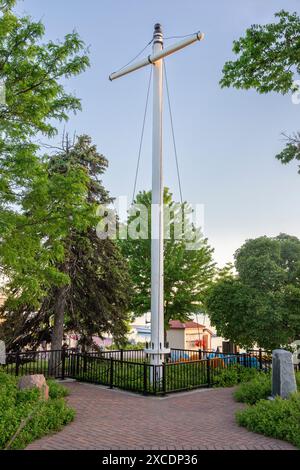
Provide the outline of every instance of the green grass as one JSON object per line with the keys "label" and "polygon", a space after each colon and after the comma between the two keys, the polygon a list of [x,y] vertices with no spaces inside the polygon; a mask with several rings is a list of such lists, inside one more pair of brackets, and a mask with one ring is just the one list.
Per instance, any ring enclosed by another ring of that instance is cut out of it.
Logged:
{"label": "green grass", "polygon": [[[66,403],[64,397],[67,393],[66,389],[53,381],[49,381],[49,400],[44,400],[40,399],[40,393],[37,388],[21,390],[17,389],[18,378],[11,376],[0,370],[0,449],[5,449],[15,435],[15,438],[8,447],[11,449],[23,449],[31,442],[49,433],[60,430],[64,425],[73,420],[75,413]],[[26,423],[22,430],[19,428],[22,423]]]}

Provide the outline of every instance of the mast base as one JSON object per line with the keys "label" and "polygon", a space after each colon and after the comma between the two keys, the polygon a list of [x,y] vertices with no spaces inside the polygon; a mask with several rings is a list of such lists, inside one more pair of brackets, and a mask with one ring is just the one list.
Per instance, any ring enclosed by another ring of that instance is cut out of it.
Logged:
{"label": "mast base", "polygon": [[152,349],[146,348],[144,351],[146,354],[154,356],[162,356],[170,354],[171,351],[170,348]]}

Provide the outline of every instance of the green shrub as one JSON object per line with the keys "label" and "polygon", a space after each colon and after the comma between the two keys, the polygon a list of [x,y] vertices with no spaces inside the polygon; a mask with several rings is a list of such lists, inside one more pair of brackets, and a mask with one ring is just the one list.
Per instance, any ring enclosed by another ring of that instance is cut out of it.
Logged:
{"label": "green shrub", "polygon": [[242,382],[245,382],[250,380],[258,374],[261,373],[253,368],[249,368],[234,364],[234,365],[227,367],[223,369],[214,370],[212,369],[211,373],[211,377],[215,387],[231,387],[236,385]]}
{"label": "green shrub", "polygon": [[296,372],[295,376],[296,380],[297,388],[299,392],[300,390],[300,372]]}
{"label": "green shrub", "polygon": [[0,371],[0,449],[4,449],[8,444],[19,428],[22,422],[26,422],[25,426],[16,437],[10,447],[13,449],[21,449],[27,446],[30,442],[51,432],[60,430],[66,424],[74,418],[74,412],[66,403],[63,397],[67,393],[63,387],[53,381],[49,381],[50,393],[50,397],[48,401],[40,400],[40,393],[37,388],[21,390],[18,390],[17,385],[19,378],[14,377]]}
{"label": "green shrub", "polygon": [[45,435],[54,431],[59,431],[62,427],[70,422],[74,419],[75,414],[74,410],[67,406],[65,401],[62,397],[44,402],[40,401],[35,408],[33,412],[33,418],[29,420],[25,427],[16,438],[11,447],[13,449],[21,449],[26,447],[31,442]]}
{"label": "green shrub", "polygon": [[[234,396],[237,401],[249,404],[254,404],[261,399],[265,399],[271,395],[272,388],[271,381],[271,373],[260,373],[255,375],[252,379],[248,381],[242,380],[240,385],[238,389],[234,392]],[[298,390],[300,391],[300,374],[298,371],[295,375]]]}
{"label": "green shrub", "polygon": [[300,393],[295,393],[287,400],[277,397],[273,400],[260,400],[254,405],[250,406],[243,410],[237,412],[236,416],[238,424],[247,428],[248,430],[266,435],[272,437],[288,441],[300,448]]}
{"label": "green shrub", "polygon": [[69,391],[67,388],[60,384],[56,381],[52,379],[48,379],[47,382],[47,383],[49,387],[49,397],[53,399],[57,398],[61,398],[65,397],[69,395]]}
{"label": "green shrub", "polygon": [[249,404],[254,404],[261,399],[265,399],[271,395],[271,378],[270,374],[263,373],[259,373],[249,381],[241,383],[237,390],[234,392],[234,396],[237,401]]}

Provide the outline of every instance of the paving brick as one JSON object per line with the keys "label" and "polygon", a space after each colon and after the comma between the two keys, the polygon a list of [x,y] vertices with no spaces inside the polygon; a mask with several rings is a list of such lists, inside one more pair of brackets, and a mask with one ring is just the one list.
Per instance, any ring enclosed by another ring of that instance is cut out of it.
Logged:
{"label": "paving brick", "polygon": [[45,449],[49,450],[62,449],[70,450],[99,449],[111,450],[118,449],[159,449],[163,450],[172,449],[182,450],[195,449],[265,449],[272,450],[277,449],[286,450],[294,448],[291,444],[250,432],[236,424],[234,419],[235,411],[244,406],[235,402],[232,397],[232,389],[214,389],[197,391],[160,398],[137,396],[120,391],[108,389],[94,385],[75,382],[66,384],[70,391],[69,404],[76,409],[76,419],[57,434],[47,436],[29,445],[27,449],[36,450]]}

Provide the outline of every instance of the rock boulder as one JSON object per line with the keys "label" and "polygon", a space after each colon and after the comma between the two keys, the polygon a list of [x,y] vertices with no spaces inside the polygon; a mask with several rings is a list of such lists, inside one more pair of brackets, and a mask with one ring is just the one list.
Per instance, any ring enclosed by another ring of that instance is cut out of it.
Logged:
{"label": "rock boulder", "polygon": [[49,388],[46,382],[45,376],[41,374],[37,374],[35,375],[28,375],[21,377],[18,384],[18,388],[21,389],[30,389],[36,387],[40,390],[40,395],[42,399],[48,400],[49,396]]}

